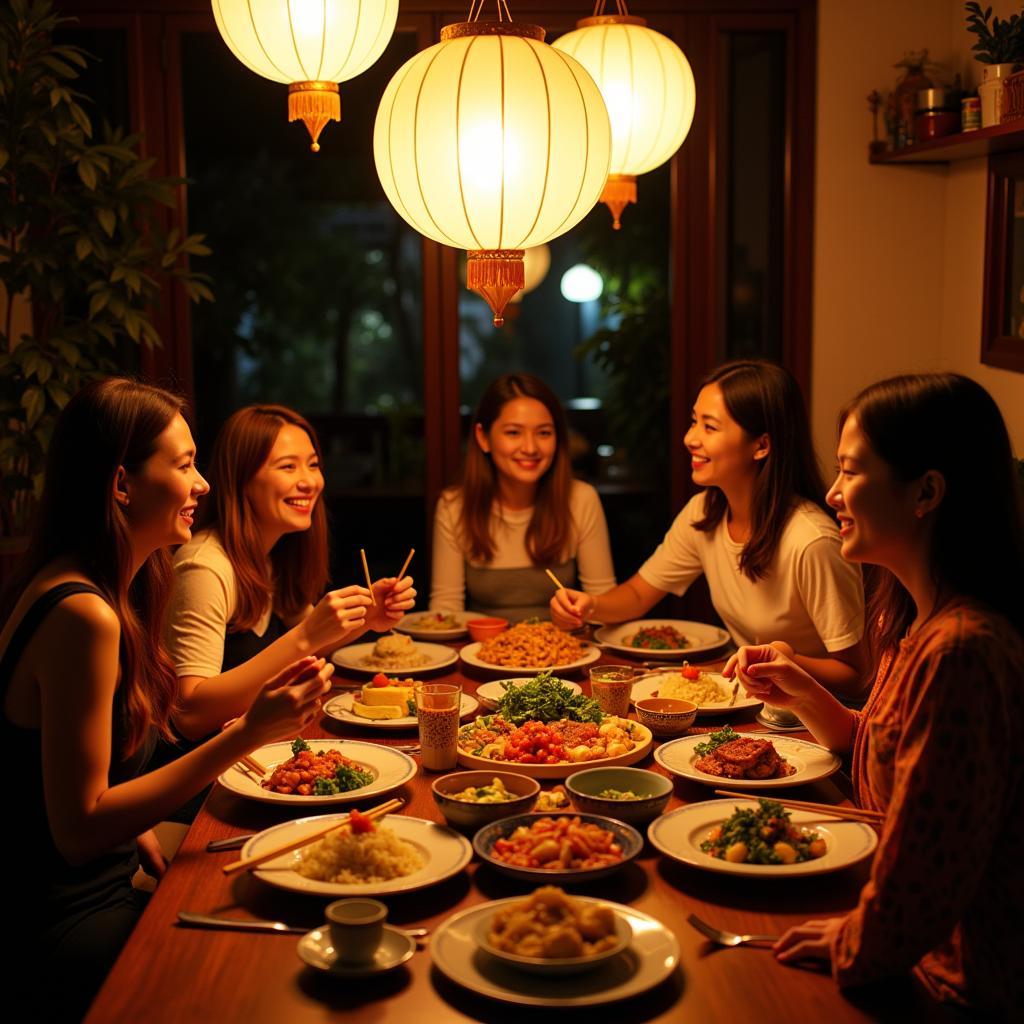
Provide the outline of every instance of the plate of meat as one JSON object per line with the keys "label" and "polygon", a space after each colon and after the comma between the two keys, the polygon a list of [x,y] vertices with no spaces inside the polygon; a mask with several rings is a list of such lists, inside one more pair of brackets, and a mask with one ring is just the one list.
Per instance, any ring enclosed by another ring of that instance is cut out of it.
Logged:
{"label": "plate of meat", "polygon": [[839,757],[820,745],[789,737],[776,737],[769,739],[754,734],[734,732],[729,726],[707,735],[686,736],[664,744],[655,751],[655,760],[673,774],[709,785],[744,789],[781,787],[799,785],[830,776],[839,769],[841,762]]}

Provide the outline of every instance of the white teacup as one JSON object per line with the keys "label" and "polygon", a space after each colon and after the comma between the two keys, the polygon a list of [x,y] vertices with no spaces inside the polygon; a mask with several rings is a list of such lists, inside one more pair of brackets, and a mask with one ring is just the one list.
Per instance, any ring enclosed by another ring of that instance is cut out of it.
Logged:
{"label": "white teacup", "polygon": [[388,907],[376,900],[361,898],[337,900],[325,908],[332,944],[339,962],[356,964],[372,962],[383,938],[383,929]]}
{"label": "white teacup", "polygon": [[790,727],[802,724],[797,715],[788,709],[764,703],[761,715],[768,721],[780,727]]}

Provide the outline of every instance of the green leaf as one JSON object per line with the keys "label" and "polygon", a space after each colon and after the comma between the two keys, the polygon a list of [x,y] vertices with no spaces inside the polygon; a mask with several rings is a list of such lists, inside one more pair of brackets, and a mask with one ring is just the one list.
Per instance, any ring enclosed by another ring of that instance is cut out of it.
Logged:
{"label": "green leaf", "polygon": [[113,237],[116,226],[116,216],[113,210],[106,208],[101,208],[96,211],[96,216],[108,237]]}
{"label": "green leaf", "polygon": [[34,427],[44,412],[45,406],[45,396],[42,388],[38,386],[32,386],[25,391],[21,399],[21,405],[26,411],[27,424],[30,428]]}
{"label": "green leaf", "polygon": [[90,300],[88,318],[92,319],[106,307],[111,297],[109,291],[103,290],[95,293]]}
{"label": "green leaf", "polygon": [[96,171],[93,165],[84,159],[78,161],[77,167],[79,176],[83,183],[91,190],[96,190],[97,178]]}
{"label": "green leaf", "polygon": [[46,385],[46,391],[59,409],[63,409],[71,397],[70,392],[61,383],[51,380]]}
{"label": "green leaf", "polygon": [[87,236],[80,236],[76,242],[75,247],[76,256],[80,261],[84,261],[93,251],[92,241]]}
{"label": "green leaf", "polygon": [[61,355],[70,367],[74,367],[78,365],[80,358],[80,352],[77,346],[70,342],[65,340],[60,340],[55,342],[56,347]]}
{"label": "green leaf", "polygon": [[42,358],[40,358],[36,368],[36,376],[41,384],[45,384],[51,377],[54,369],[52,363]]}

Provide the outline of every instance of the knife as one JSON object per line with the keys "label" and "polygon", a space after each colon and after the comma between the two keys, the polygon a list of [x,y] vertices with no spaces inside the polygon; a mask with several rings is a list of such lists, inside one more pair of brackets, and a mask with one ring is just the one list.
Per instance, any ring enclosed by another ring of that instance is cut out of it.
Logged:
{"label": "knife", "polygon": [[310,930],[306,928],[289,926],[282,922],[262,920],[255,920],[235,919],[203,914],[181,911],[178,915],[178,923],[191,927],[254,931],[266,931],[291,934],[304,934]]}

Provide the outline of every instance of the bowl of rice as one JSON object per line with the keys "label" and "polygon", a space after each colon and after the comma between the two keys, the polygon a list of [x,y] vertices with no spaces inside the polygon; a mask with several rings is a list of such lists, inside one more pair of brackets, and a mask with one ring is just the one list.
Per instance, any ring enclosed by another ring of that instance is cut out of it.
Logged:
{"label": "bowl of rice", "polygon": [[386,825],[380,824],[368,832],[358,833],[347,830],[336,830],[327,834],[324,838],[301,849],[299,861],[293,869],[304,878],[338,884],[367,884],[389,882],[394,879],[411,875],[425,866],[424,854],[413,844],[400,838]]}

